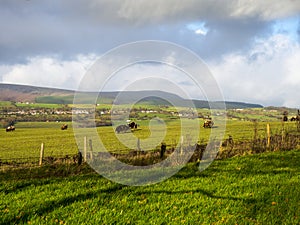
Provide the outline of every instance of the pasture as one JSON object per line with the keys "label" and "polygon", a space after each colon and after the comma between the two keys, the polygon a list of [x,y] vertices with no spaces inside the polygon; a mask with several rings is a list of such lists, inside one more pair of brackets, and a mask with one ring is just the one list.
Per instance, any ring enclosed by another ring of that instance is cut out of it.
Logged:
{"label": "pasture", "polygon": [[0,224],[155,224],[300,224],[300,182],[300,150],[286,152],[274,152],[214,161],[212,165],[203,172],[199,172],[196,162],[189,164],[173,177],[163,182],[151,186],[133,187],[113,183],[96,174],[84,165],[79,167],[74,165],[47,166],[39,168],[12,170],[0,173]]}
{"label": "pasture", "polygon": [[[300,224],[300,181],[300,169],[299,164],[300,154],[299,143],[293,151],[273,152],[237,157],[221,160],[216,160],[203,172],[198,171],[198,163],[189,163],[176,175],[160,183],[150,186],[134,187],[117,184],[106,179],[97,174],[86,164],[79,165],[73,164],[46,164],[41,167],[2,169],[0,173],[0,224],[161,224]],[[24,160],[33,161],[37,166],[41,143],[45,146],[44,157],[74,155],[78,153],[78,149],[74,135],[74,131],[71,122],[18,122],[14,132],[0,131],[0,162],[16,162]],[[180,131],[181,123],[177,118],[157,113],[147,115],[146,119],[136,120],[139,125],[138,129],[128,132],[119,134],[119,139],[132,141],[130,148],[121,143],[110,126],[96,128],[97,138],[100,137],[104,145],[110,152],[119,153],[126,153],[137,147],[136,139],[155,141],[158,137],[159,141],[151,150],[159,149],[161,137],[169,149],[174,147],[180,142],[181,136]],[[228,120],[223,140],[231,136],[235,143],[246,142],[251,144],[253,140],[267,138],[267,122],[271,126],[271,136],[280,135],[284,138],[286,134],[298,134],[295,122],[289,122],[283,123],[274,119],[276,115],[272,115],[267,121],[252,122],[233,118]],[[199,124],[200,131],[197,142],[201,144],[207,144],[211,132],[218,128],[206,129],[202,127],[203,119],[193,119],[183,118],[191,132],[196,120]],[[150,132],[159,128],[160,124],[155,124],[149,129],[149,120],[158,116],[162,118],[166,126],[166,136],[152,137]],[[79,128],[82,134],[94,143],[93,128]],[[215,127],[221,123],[218,118],[214,117]],[[60,130],[64,123],[68,124],[68,130]],[[234,111],[234,117],[245,116]],[[208,110],[201,110],[201,114],[207,114]],[[83,136],[81,136],[79,142],[83,143]],[[256,117],[249,112],[249,117]],[[167,108],[171,112],[173,108]]]}
{"label": "pasture", "polygon": [[[5,132],[5,128],[0,131],[0,158],[2,161],[25,158],[39,158],[41,142],[45,144],[45,156],[61,156],[77,154],[78,150],[82,150],[77,147],[71,123],[69,123],[69,129],[61,131],[62,122],[19,122],[16,126],[16,130],[12,132]],[[266,126],[267,122],[260,122],[256,124],[252,122],[246,121],[228,120],[224,139],[230,136],[236,141],[251,141],[254,136],[254,127],[256,126],[256,132],[257,138],[262,138],[266,137]],[[112,127],[108,126],[106,127],[98,127],[97,131],[104,145],[110,152],[119,153],[128,153],[130,148],[121,143],[115,134]],[[131,132],[120,134],[119,137],[124,140],[131,140],[131,147],[136,148],[137,137],[143,140],[149,138],[151,133],[149,129],[149,121],[137,121],[140,127],[132,133]],[[176,147],[180,140],[180,125],[179,120],[171,120],[166,120],[167,128],[166,137],[162,140],[167,144],[167,148]],[[282,128],[287,132],[295,132],[296,127],[294,122],[290,122],[284,123],[284,128],[281,122],[270,122],[271,134],[281,134]],[[203,120],[199,119],[200,127],[199,142],[203,143],[207,143],[211,130],[202,127]],[[93,130],[90,128],[82,128],[83,134],[89,138],[89,134]],[[195,123],[191,120],[186,119],[187,123],[190,122],[192,127]],[[155,137],[149,142],[155,142],[155,138],[162,138],[160,137]],[[160,147],[160,143],[152,149],[156,149]],[[215,125],[218,125],[217,120]]]}

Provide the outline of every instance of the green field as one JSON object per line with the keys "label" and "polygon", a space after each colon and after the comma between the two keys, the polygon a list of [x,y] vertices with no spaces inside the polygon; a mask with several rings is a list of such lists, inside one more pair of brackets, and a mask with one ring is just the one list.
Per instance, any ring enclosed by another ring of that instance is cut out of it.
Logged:
{"label": "green field", "polygon": [[[120,142],[111,126],[97,127],[95,137],[92,128],[76,128],[76,131],[81,131],[79,141],[81,145],[77,146],[71,121],[69,122],[16,122],[16,131],[6,133],[5,129],[0,130],[0,164],[4,165],[0,170],[0,224],[140,224],[300,224],[300,152],[299,139],[292,139],[296,144],[292,151],[278,151],[285,150],[284,146],[276,152],[235,157],[223,160],[216,160],[203,172],[198,171],[198,163],[190,163],[174,176],[158,184],[139,187],[126,186],[114,183],[98,175],[85,164],[79,166],[74,164],[45,164],[41,167],[21,168],[4,167],[8,161],[12,165],[20,160],[27,159],[37,165],[41,143],[44,143],[45,149],[44,155],[56,157],[77,154],[82,148],[84,136],[93,143],[100,137],[106,149],[115,153],[127,153],[132,149],[136,149],[137,141],[150,140],[149,144],[159,142],[151,148],[159,150],[161,141],[166,143],[168,149],[176,147],[181,138],[180,127],[181,122],[185,123],[189,132],[193,135],[195,122],[199,122],[200,133],[194,141],[203,144],[207,144],[210,134],[217,132],[222,123],[217,110],[212,112],[216,128],[206,129],[202,127],[203,119],[181,119],[166,112],[177,111],[169,106],[161,112],[146,114],[139,111],[138,129],[131,132],[119,134],[119,138],[131,143],[129,147]],[[278,135],[284,139],[287,135],[300,135],[294,122],[281,123],[278,119],[279,112],[266,112],[262,109],[249,109],[240,111],[228,111],[229,113],[223,140],[231,136],[236,146],[243,147],[246,142],[252,149],[253,140],[267,138],[266,126],[269,122],[272,136]],[[166,124],[166,136],[161,140],[162,136],[151,136],[151,131],[156,131],[163,125],[155,124],[149,129],[149,121],[159,116]],[[44,105],[40,103],[31,105],[29,107],[39,106],[49,108],[63,105]],[[157,110],[156,106],[141,105],[135,107]],[[202,109],[197,111],[203,115],[209,115],[209,110]],[[64,123],[70,127],[66,130],[60,129]],[[100,105],[96,109],[105,108],[109,105]],[[3,107],[11,106],[9,103],[2,103]],[[184,135],[184,141],[189,138]]]}
{"label": "green field", "polygon": [[[0,131],[0,159],[3,161],[11,159],[34,157],[39,157],[41,143],[44,143],[45,147],[45,156],[59,156],[72,155],[78,153],[78,148],[76,144],[72,127],[72,123],[69,123],[69,129],[64,131],[60,130],[62,122],[20,122],[16,124],[17,129],[13,132],[5,132],[5,128]],[[252,141],[254,134],[254,122],[229,120],[227,123],[224,139],[231,135],[235,141]],[[114,133],[113,128],[108,126],[109,127],[98,127],[97,129],[102,141],[107,149],[112,152],[128,152],[130,149],[120,142]],[[176,147],[180,140],[180,127],[179,120],[166,120],[167,126],[167,132],[164,141],[167,144],[168,148]],[[133,148],[135,147],[137,138],[143,140],[148,138],[150,134],[150,131],[148,127],[150,121],[137,121],[140,125],[139,129],[133,132],[121,134],[120,137],[127,140],[131,140]],[[211,130],[200,127],[199,142],[207,143]],[[262,138],[266,138],[266,122],[257,123],[257,137]],[[271,134],[281,133],[282,126],[282,122],[270,122],[271,130]],[[289,122],[284,124],[284,128],[286,132],[295,132],[295,123]],[[89,128],[85,128],[83,133],[89,140],[89,134],[93,130]],[[186,120],[191,123],[191,127],[195,124],[193,120]],[[153,149],[154,149],[160,146],[154,146]],[[202,119],[198,122],[202,123]]]}
{"label": "green field", "polygon": [[15,104],[17,107],[24,108],[22,107],[31,108],[40,108],[53,109],[62,108],[65,106],[61,104],[57,104],[43,103],[17,103]]}
{"label": "green field", "polygon": [[300,150],[261,154],[216,161],[205,171],[199,172],[196,164],[189,164],[177,174],[164,182],[150,186],[134,187],[120,185],[109,181],[94,173],[84,166],[79,167],[66,165],[8,171],[0,173],[0,224],[155,224],[300,224]]}
{"label": "green field", "polygon": [[12,103],[8,101],[0,101],[0,107],[5,107],[12,106]]}

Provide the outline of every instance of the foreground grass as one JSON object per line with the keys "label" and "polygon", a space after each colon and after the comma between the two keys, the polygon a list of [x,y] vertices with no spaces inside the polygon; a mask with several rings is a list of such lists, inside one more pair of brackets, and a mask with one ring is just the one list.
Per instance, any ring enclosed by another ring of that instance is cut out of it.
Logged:
{"label": "foreground grass", "polygon": [[[216,161],[206,170],[200,173],[196,164],[190,164],[173,177],[161,183],[152,186],[132,187],[113,183],[94,173],[85,166],[80,168],[73,166],[45,167],[28,170],[1,172],[0,177],[0,224],[12,224],[16,223],[33,224],[152,224],[293,224],[300,224],[300,150],[296,151],[270,153],[243,157],[238,157],[220,161]],[[67,174],[76,174],[71,177]]]}

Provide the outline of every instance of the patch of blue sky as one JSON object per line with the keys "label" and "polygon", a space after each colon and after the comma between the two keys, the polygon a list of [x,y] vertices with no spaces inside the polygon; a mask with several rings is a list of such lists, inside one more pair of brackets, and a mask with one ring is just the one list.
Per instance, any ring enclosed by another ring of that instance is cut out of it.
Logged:
{"label": "patch of blue sky", "polygon": [[204,25],[206,25],[205,22],[192,22],[194,23],[190,23],[186,25],[186,28],[196,33],[196,34],[200,34],[205,36],[209,30],[207,26]]}
{"label": "patch of blue sky", "polygon": [[298,42],[300,41],[299,34],[300,20],[300,16],[296,16],[298,17],[292,17],[284,19],[277,20],[273,25],[273,34],[282,34],[288,36],[290,40],[294,42]]}

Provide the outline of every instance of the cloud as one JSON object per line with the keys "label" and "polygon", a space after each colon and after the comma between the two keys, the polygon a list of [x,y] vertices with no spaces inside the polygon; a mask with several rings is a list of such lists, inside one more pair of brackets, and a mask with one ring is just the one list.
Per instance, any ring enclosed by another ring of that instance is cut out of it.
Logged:
{"label": "cloud", "polygon": [[[262,35],[267,31],[270,20],[300,14],[300,4],[296,1],[283,1],[275,0],[270,3],[266,3],[258,0],[252,1],[245,1],[229,0],[225,4],[218,1],[188,0],[183,2],[178,0],[152,1],[143,0],[139,1],[126,0],[106,1],[93,0],[79,1],[68,0],[62,1],[44,1],[32,0],[28,1],[12,0],[2,0],[0,11],[0,62],[8,64],[21,63],[26,63],[26,59],[41,55],[50,57],[54,55],[60,55],[66,60],[71,60],[74,55],[95,53],[100,55],[114,47],[129,42],[147,39],[167,40],[183,45],[194,50],[204,57],[215,57],[233,50],[244,48],[252,41],[254,36]],[[204,23],[209,31],[205,35],[199,35],[185,27],[192,23]]]}
{"label": "cloud", "polygon": [[[220,1],[192,0],[183,1],[177,0],[159,0],[149,1],[117,0],[113,1],[105,0],[88,0],[84,1],[74,0],[55,1],[23,0],[2,0],[0,11],[0,82],[18,83],[67,88],[76,88],[82,75],[86,70],[83,65],[91,63],[96,57],[121,44],[143,40],[160,40],[174,42],[192,50],[211,65],[217,75],[226,96],[233,100],[239,99],[253,102],[257,101],[264,104],[274,104],[299,105],[298,100],[291,97],[297,95],[296,86],[299,86],[297,68],[300,37],[300,6],[299,1],[290,0],[284,1],[277,0],[271,1],[249,0],[229,0],[225,3]],[[188,83],[179,79],[182,85]],[[292,28],[287,24],[293,24]]]}
{"label": "cloud", "polygon": [[299,107],[300,103],[299,94],[300,79],[299,72],[300,52],[300,47],[299,43],[291,41],[287,36],[278,34],[267,39],[257,40],[253,46],[248,52],[248,54],[233,53],[223,56],[222,62],[210,62],[211,69],[222,89],[226,99],[231,100],[237,99],[248,102],[255,102],[267,105],[282,105],[290,107]]}
{"label": "cloud", "polygon": [[95,56],[91,55],[86,56],[80,55],[76,57],[76,60],[70,61],[65,61],[59,60],[55,58],[45,57],[40,57],[30,58],[28,64],[22,64],[11,66],[0,66],[0,72],[3,72],[2,78],[2,82],[7,83],[19,84],[23,84],[47,87],[52,87],[72,89],[76,89],[82,77],[83,77],[91,63],[95,61]]}
{"label": "cloud", "polygon": [[[183,2],[180,0],[164,0],[166,1],[155,0],[151,1],[145,0],[136,1],[132,0],[106,1],[88,0],[83,3],[77,5],[76,9],[80,11],[87,12],[92,15],[95,20],[114,23],[126,23],[140,25],[149,24],[168,23],[171,21],[177,21],[200,20],[204,19],[213,20],[225,19],[258,18],[261,20],[270,20],[294,15],[300,12],[300,5],[297,1],[289,0],[286,1],[274,0],[272,2],[256,0],[249,1],[247,0],[228,0],[225,4],[215,0],[210,1],[202,0],[187,0]],[[66,5],[70,4],[70,1],[66,1]]]}
{"label": "cloud", "polygon": [[183,97],[190,96],[195,96],[196,92],[198,97],[200,96],[204,98],[203,94],[201,95],[201,91],[190,77],[182,71],[172,65],[156,62],[141,62],[128,65],[118,70],[111,74],[107,74],[107,69],[100,64],[96,62],[96,68],[92,67],[92,70],[88,72],[88,76],[85,76],[79,90],[108,91],[126,91],[149,90],[158,90],[173,93]]}

